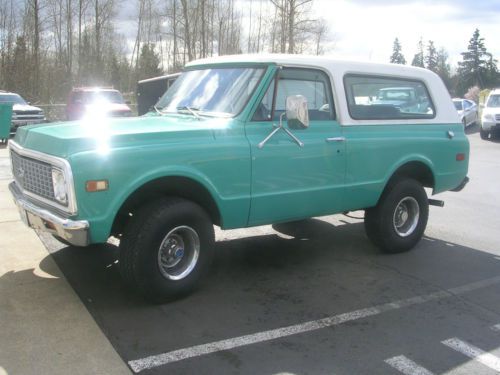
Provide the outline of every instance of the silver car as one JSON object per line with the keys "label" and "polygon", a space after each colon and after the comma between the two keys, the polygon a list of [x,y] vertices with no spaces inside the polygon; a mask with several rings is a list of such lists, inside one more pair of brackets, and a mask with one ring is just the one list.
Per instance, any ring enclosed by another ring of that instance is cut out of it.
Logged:
{"label": "silver car", "polygon": [[453,102],[462,122],[465,127],[478,123],[479,116],[478,113],[478,108],[477,104],[473,101],[467,99],[455,98],[454,97]]}

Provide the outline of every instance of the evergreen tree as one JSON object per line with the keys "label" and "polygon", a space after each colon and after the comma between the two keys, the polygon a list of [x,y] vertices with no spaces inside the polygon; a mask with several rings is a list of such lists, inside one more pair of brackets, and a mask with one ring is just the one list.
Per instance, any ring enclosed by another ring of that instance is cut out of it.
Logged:
{"label": "evergreen tree", "polygon": [[393,45],[393,52],[390,58],[390,63],[401,64],[405,65],[406,64],[406,60],[403,54],[402,53],[402,48],[398,38],[395,38]]}
{"label": "evergreen tree", "polygon": [[490,54],[488,53],[484,43],[484,38],[481,38],[479,28],[474,31],[472,38],[469,41],[468,50],[461,53],[462,57],[462,61],[458,63],[458,74],[460,77],[462,91],[465,90],[469,87],[476,86],[476,85],[482,88],[486,87],[487,82],[485,82],[489,58]]}
{"label": "evergreen tree", "polygon": [[163,74],[162,70],[160,67],[160,57],[157,53],[153,44],[147,44],[142,44],[141,53],[139,58],[138,71],[138,80],[150,78],[158,76]]}
{"label": "evergreen tree", "polygon": [[413,60],[412,61],[412,66],[421,67],[425,67],[424,62],[424,45],[422,39],[420,39],[417,48],[417,52],[414,56]]}
{"label": "evergreen tree", "polygon": [[451,89],[452,85],[451,72],[451,68],[448,62],[448,54],[444,48],[440,48],[436,55],[436,68],[435,72],[439,75],[445,84],[449,91]]}
{"label": "evergreen tree", "polygon": [[485,81],[486,86],[490,88],[497,87],[500,83],[500,72],[498,68],[497,61],[497,60],[493,58],[492,54],[488,54],[488,60],[486,64],[486,68]]}
{"label": "evergreen tree", "polygon": [[430,70],[436,73],[438,64],[437,59],[437,51],[432,40],[429,40],[427,48],[427,53],[425,57],[425,67]]}

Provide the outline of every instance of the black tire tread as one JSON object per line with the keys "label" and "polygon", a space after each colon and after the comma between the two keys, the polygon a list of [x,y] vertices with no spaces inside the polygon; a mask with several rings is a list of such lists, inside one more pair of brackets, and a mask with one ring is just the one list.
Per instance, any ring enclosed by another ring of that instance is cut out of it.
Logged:
{"label": "black tire tread", "polygon": [[[140,275],[137,269],[141,250],[141,242],[153,234],[156,224],[166,210],[171,210],[174,212],[180,212],[187,209],[194,209],[198,211],[197,213],[204,216],[206,220],[211,221],[207,213],[198,205],[190,201],[181,198],[173,197],[166,197],[153,201],[147,204],[138,211],[132,218],[125,228],[124,234],[120,244],[120,272],[124,282],[135,289],[141,294],[152,300],[162,301],[168,299],[163,296],[158,297],[155,292],[148,288],[148,285]],[[209,246],[213,246],[214,238],[212,237]]]}
{"label": "black tire tread", "polygon": [[[416,180],[409,178],[397,178],[389,182],[376,207],[370,208],[365,211],[365,230],[368,237],[373,243],[376,246],[386,253],[398,253],[407,251],[411,249],[420,241],[426,226],[428,218],[428,209],[427,196],[421,184]],[[387,208],[394,196],[396,196],[407,189],[414,190],[414,193],[420,195],[420,209],[421,221],[413,234],[403,240],[398,238],[394,241],[394,236],[389,232],[387,220]]]}

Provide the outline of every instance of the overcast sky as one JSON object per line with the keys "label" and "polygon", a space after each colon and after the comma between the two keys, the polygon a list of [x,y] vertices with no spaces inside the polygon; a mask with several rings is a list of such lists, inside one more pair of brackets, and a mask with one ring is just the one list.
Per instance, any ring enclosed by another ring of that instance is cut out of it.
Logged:
{"label": "overcast sky", "polygon": [[398,37],[402,45],[404,54],[408,63],[412,60],[417,48],[418,42],[421,36],[424,41],[433,40],[437,48],[444,47],[450,55],[450,62],[454,65],[461,60],[460,53],[466,50],[470,39],[475,29],[478,28],[488,50],[500,61],[500,0],[399,0],[314,0],[314,11],[328,21],[335,42],[334,49],[327,54],[349,59],[389,62],[394,39]]}

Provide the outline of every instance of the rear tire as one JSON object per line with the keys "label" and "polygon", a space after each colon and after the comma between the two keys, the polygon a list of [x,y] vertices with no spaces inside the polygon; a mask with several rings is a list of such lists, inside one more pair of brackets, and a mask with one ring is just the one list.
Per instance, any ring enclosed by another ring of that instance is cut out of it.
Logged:
{"label": "rear tire", "polygon": [[421,239],[425,230],[428,218],[428,200],[427,195],[421,184],[416,180],[408,178],[402,178],[389,183],[382,195],[376,207],[365,210],[365,228],[367,235],[374,244],[384,252],[389,253],[398,253],[407,251],[413,248]]}
{"label": "rear tire", "polygon": [[489,133],[490,132],[485,131],[481,126],[480,131],[480,135],[481,139],[486,140],[488,139]]}
{"label": "rear tire", "polygon": [[207,272],[211,264],[215,239],[213,225],[207,213],[199,206],[193,202],[178,198],[164,198],[147,205],[134,214],[130,222],[126,227],[120,245],[120,272],[126,284],[130,285],[149,300],[156,302],[162,302],[182,297],[194,291],[198,286],[202,278]]}

